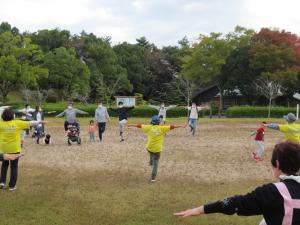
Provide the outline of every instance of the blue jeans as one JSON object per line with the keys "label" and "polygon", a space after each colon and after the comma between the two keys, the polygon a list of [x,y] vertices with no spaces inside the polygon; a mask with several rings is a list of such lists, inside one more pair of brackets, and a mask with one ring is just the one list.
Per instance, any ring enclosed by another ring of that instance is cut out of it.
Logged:
{"label": "blue jeans", "polygon": [[191,119],[190,117],[189,121],[189,125],[191,129],[192,135],[194,136],[196,131],[197,123],[197,119]]}
{"label": "blue jeans", "polygon": [[90,141],[94,141],[95,139],[94,133],[89,133],[90,139]]}

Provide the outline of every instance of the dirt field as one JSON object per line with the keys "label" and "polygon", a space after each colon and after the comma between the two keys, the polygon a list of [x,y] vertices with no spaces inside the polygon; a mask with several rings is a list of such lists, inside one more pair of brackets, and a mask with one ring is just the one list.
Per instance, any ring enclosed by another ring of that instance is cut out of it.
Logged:
{"label": "dirt field", "polygon": [[[126,130],[124,143],[119,143],[118,129],[116,121],[109,124],[105,133],[103,143],[97,141],[89,144],[86,125],[88,120],[81,120],[83,145],[68,146],[63,128],[58,126],[63,120],[51,120],[45,129],[53,136],[53,146],[35,145],[35,140],[30,138],[26,139],[24,148],[25,156],[20,162],[18,188],[15,192],[0,191],[1,205],[1,219],[0,224],[11,225],[162,225],[251,225],[260,223],[261,216],[249,217],[229,216],[217,214],[213,215],[205,215],[200,218],[188,218],[184,219],[173,217],[174,212],[237,194],[244,194],[263,183],[272,182],[269,159],[272,146],[283,138],[279,132],[266,130],[266,154],[264,162],[255,162],[251,160],[250,154],[254,147],[254,143],[249,137],[251,131],[256,129],[260,120],[200,120],[196,136],[192,137],[188,128],[174,130],[167,134],[165,142],[165,147],[160,160],[157,182],[149,184],[150,168],[148,164],[148,154],[145,149],[146,137],[139,128],[131,128]],[[185,119],[175,119],[176,124],[182,123]]]}
{"label": "dirt field", "polygon": [[[270,152],[273,145],[283,139],[279,132],[268,130],[266,132],[265,144],[266,148],[266,156],[264,161],[259,163],[255,162],[250,159],[250,154],[254,147],[254,142],[249,137],[250,131],[257,129],[257,123],[215,122],[200,123],[196,135],[192,137],[188,128],[182,129],[176,129],[169,132],[166,137],[164,147],[159,166],[158,180],[164,177],[183,179],[181,178],[194,179],[196,182],[200,180],[206,183],[241,181],[251,179],[270,179],[270,162],[269,164]],[[146,136],[140,129],[134,128],[127,128],[125,135],[125,142],[121,143],[119,141],[118,130],[117,123],[108,125],[105,133],[103,142],[96,141],[91,143],[88,142],[87,128],[82,126],[82,137],[83,143],[80,147],[75,144],[68,146],[64,134],[63,128],[49,125],[46,132],[51,134],[53,138],[52,146],[36,145],[33,139],[26,139],[24,150],[26,156],[22,161],[22,166],[40,166],[52,168],[57,168],[75,172],[82,171],[109,171],[115,173],[129,172],[139,176],[144,176],[147,180],[150,172],[148,164],[148,155],[145,149]]]}

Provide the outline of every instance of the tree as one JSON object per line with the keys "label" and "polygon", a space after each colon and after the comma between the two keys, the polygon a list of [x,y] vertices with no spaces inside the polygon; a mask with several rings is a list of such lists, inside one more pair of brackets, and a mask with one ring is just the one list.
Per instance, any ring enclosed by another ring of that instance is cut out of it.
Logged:
{"label": "tree", "polygon": [[0,59],[0,90],[3,103],[4,102],[6,102],[8,93],[13,89],[18,79],[18,75],[20,70],[20,65],[18,65],[17,61],[14,56],[1,56]]}
{"label": "tree", "polygon": [[212,33],[208,36],[204,35],[200,35],[199,42],[193,45],[191,51],[191,55],[186,57],[183,66],[182,73],[188,76],[190,76],[195,80],[201,79],[202,83],[206,85],[210,85],[214,84],[218,86],[220,92],[219,115],[221,111],[223,104],[223,94],[224,88],[222,80],[221,70],[225,63],[226,63],[226,59],[230,54],[232,50],[238,47],[249,43],[252,37],[253,31],[240,27],[236,27],[234,32],[232,32],[224,36],[220,33]]}
{"label": "tree", "polygon": [[38,31],[28,35],[32,40],[35,44],[39,45],[43,51],[47,53],[48,52],[60,47],[64,47],[66,48],[70,47],[71,33],[67,30],[61,30],[57,28],[56,29],[48,30],[47,29],[41,30]]}
{"label": "tree", "polygon": [[72,48],[68,49],[68,50],[63,47],[60,47],[51,52],[47,53],[44,61],[44,65],[49,71],[48,83],[48,87],[56,89],[57,91],[61,91],[61,95],[62,99],[67,98],[71,100],[75,99],[78,94],[82,94],[86,93],[88,88],[89,82],[89,78],[90,74],[87,66],[83,62],[76,58],[75,54],[75,50]]}
{"label": "tree", "polygon": [[143,83],[144,78],[146,77],[148,72],[146,68],[145,61],[145,52],[144,48],[139,45],[135,44],[130,44],[126,42],[123,43],[115,46],[114,45],[113,49],[117,56],[119,65],[121,65],[125,70],[126,68],[128,78],[133,87],[132,91],[134,92],[132,93],[140,93],[144,95],[146,87]]}
{"label": "tree", "polygon": [[271,73],[265,72],[267,73],[262,73],[261,77],[256,80],[255,84],[257,89],[259,93],[266,97],[269,101],[268,114],[268,118],[270,118],[271,112],[272,101],[282,94],[288,88],[283,86],[284,79],[285,80],[295,80],[297,75],[297,73],[293,71],[287,71],[289,72],[279,73]]}
{"label": "tree", "polygon": [[99,38],[92,34],[87,34],[84,32],[82,32],[80,37],[76,37],[76,39],[72,41],[72,45],[76,46],[76,51],[77,55],[88,67],[90,71],[90,83],[91,93],[90,98],[94,101],[97,99],[101,99],[106,100],[108,95],[107,88],[113,86],[118,79],[118,84],[115,89],[115,92],[122,93],[130,92],[132,90],[132,86],[128,80],[126,71],[118,63],[118,58],[113,50],[110,45],[110,39],[106,38]]}
{"label": "tree", "polygon": [[[259,34],[254,36],[251,48],[249,52],[250,54],[250,68],[256,71],[260,78],[257,86],[259,86],[260,93],[269,99],[269,116],[272,102],[278,95],[277,88],[283,94],[287,93],[288,87],[290,87],[297,82],[297,75],[300,70],[299,64],[299,60],[296,49],[289,47],[284,39],[282,42],[278,41],[274,41],[276,38],[270,38],[270,40],[265,40],[264,35]],[[269,90],[269,94],[267,96],[264,90],[260,87],[264,87]],[[278,35],[278,31],[274,31],[275,37]],[[271,34],[269,31],[268,36],[269,38]]]}
{"label": "tree", "polygon": [[0,34],[0,55],[2,58],[2,66],[0,76],[1,81],[2,79],[2,97],[4,101],[7,95],[11,90],[17,86],[22,86],[27,88],[32,87],[37,85],[37,81],[42,77],[46,77],[48,73],[46,69],[41,66],[43,59],[43,54],[37,45],[32,44],[30,38],[19,35],[15,35],[8,31]]}

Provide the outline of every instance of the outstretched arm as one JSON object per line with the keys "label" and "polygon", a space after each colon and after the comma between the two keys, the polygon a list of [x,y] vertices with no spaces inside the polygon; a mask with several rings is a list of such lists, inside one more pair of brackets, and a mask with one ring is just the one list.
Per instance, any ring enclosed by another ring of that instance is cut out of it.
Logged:
{"label": "outstretched arm", "polygon": [[143,126],[140,124],[129,124],[126,126],[131,127],[141,128]]}
{"label": "outstretched arm", "polygon": [[54,117],[60,117],[64,116],[65,112],[64,110],[63,112],[62,112],[59,114]]}
{"label": "outstretched arm", "polygon": [[167,110],[177,107],[177,105],[171,105],[167,107],[166,106],[166,110]]}
{"label": "outstretched arm", "polygon": [[150,107],[154,109],[159,110],[161,108],[159,106],[151,105],[147,105]]}
{"label": "outstretched arm", "polygon": [[170,125],[171,131],[172,129],[181,128],[186,128],[187,125]]}
{"label": "outstretched arm", "polygon": [[77,109],[75,109],[75,112],[79,114],[89,114],[87,112]]}
{"label": "outstretched arm", "polygon": [[275,124],[274,123],[270,124],[266,124],[265,126],[268,128],[276,130],[279,130],[279,124]]}

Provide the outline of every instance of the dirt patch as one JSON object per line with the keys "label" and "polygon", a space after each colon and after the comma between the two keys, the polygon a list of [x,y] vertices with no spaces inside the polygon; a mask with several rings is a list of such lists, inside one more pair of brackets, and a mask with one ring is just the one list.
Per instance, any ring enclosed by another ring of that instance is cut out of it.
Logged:
{"label": "dirt patch", "polygon": [[[205,182],[221,182],[242,181],[248,179],[262,179],[271,180],[270,171],[270,153],[274,144],[282,140],[282,136],[279,132],[267,130],[265,140],[266,156],[264,161],[258,163],[251,160],[250,155],[254,148],[254,142],[249,137],[250,133],[257,128],[258,123],[245,123],[209,122],[199,124],[196,136],[192,137],[188,128],[184,129],[176,129],[167,134],[159,167],[158,178],[164,177],[175,178],[183,178],[192,179]],[[119,174],[125,172],[133,172],[142,176],[149,177],[150,171],[148,164],[148,154],[145,149],[146,137],[144,133],[140,130],[135,128],[126,129],[125,136],[125,142],[119,143],[118,129],[117,124],[109,124],[105,133],[103,142],[96,141],[92,143],[88,143],[87,127],[82,126],[82,136],[83,143],[81,146],[73,145],[68,147],[63,127],[47,127],[47,133],[51,134],[53,138],[53,143],[51,146],[37,145],[33,139],[29,138],[25,140],[25,144],[24,151],[26,155],[21,161],[22,166],[40,166],[77,172],[92,171],[107,171]]]}

